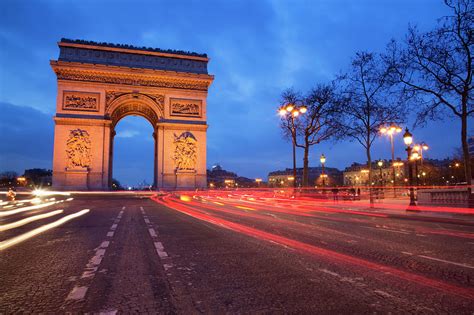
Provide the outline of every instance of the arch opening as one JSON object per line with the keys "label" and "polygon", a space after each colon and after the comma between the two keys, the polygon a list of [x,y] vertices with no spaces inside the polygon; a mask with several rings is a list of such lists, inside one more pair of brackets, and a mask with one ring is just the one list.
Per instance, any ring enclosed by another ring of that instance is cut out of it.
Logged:
{"label": "arch opening", "polygon": [[154,128],[148,118],[139,113],[128,113],[115,122],[110,142],[111,146],[110,155],[110,166],[109,170],[110,178],[109,182],[112,190],[129,189],[147,190],[156,187],[156,142]]}

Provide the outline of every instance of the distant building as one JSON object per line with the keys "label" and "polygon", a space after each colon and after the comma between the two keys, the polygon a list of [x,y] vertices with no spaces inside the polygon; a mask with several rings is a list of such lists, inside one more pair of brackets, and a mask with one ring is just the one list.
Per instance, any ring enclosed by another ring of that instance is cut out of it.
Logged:
{"label": "distant building", "polygon": [[[369,185],[369,171],[366,163],[362,164],[358,163],[354,163],[343,171],[343,180],[344,186],[350,186]],[[382,166],[378,165],[379,160],[372,162],[372,185],[381,186],[393,186],[394,182],[393,175],[394,169],[391,160],[383,160]],[[398,159],[394,161],[395,169],[395,184],[399,185],[404,183],[405,175],[407,173],[405,169],[405,163]]]}
{"label": "distant building", "polygon": [[[296,180],[297,186],[301,186],[302,182],[303,172],[303,168],[296,168],[296,178],[293,178],[293,168],[287,168],[284,170],[273,171],[268,174],[268,186],[273,187],[293,187],[293,181]],[[324,169],[324,184],[327,186],[337,186],[342,184],[342,172],[336,168],[326,167]],[[320,186],[323,184],[322,180],[322,176],[323,172],[322,167],[308,167],[308,173],[309,185],[314,186]]]}
{"label": "distant building", "polygon": [[233,188],[240,187],[245,188],[254,187],[258,186],[255,180],[240,176],[239,177],[236,173],[225,170],[218,164],[212,166],[210,170],[207,170],[207,180],[209,188]]}
{"label": "distant building", "polygon": [[[464,182],[464,176],[462,162],[450,159],[424,159],[412,163],[413,184],[418,186],[441,185],[454,185]],[[370,185],[368,178],[368,171],[367,164],[354,163],[344,170],[344,186],[365,186]],[[377,186],[393,186],[393,170],[391,160],[384,160],[381,168],[376,161],[372,162],[372,185]],[[395,186],[401,186],[405,185],[409,182],[408,175],[408,166],[406,162],[399,159],[395,160]]]}

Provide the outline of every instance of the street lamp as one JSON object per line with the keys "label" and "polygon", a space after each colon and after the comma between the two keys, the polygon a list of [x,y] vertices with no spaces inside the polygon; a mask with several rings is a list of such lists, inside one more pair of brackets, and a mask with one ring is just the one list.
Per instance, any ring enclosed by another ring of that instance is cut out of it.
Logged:
{"label": "street lamp", "polygon": [[295,179],[293,182],[293,186],[295,189],[297,185],[296,176],[296,131],[295,120],[299,115],[307,112],[307,109],[305,105],[298,106],[292,103],[289,103],[280,107],[278,111],[282,118],[290,116],[289,117],[291,124],[292,143],[293,155],[293,176]]}
{"label": "street lamp", "polygon": [[325,187],[325,180],[324,167],[326,160],[326,156],[325,158],[324,154],[321,154],[320,160],[322,167],[322,171],[321,175],[322,179],[322,186]]}
{"label": "street lamp", "polygon": [[383,164],[383,160],[379,160],[377,163],[378,167],[379,165],[380,177],[380,185],[383,186],[382,168]]}
{"label": "street lamp", "polygon": [[410,206],[416,206],[415,198],[414,193],[413,182],[412,165],[411,161],[412,149],[413,137],[411,133],[409,131],[407,127],[406,130],[403,136],[404,142],[406,146],[407,155],[408,159],[408,177],[409,182]]}
{"label": "street lamp", "polygon": [[403,129],[399,126],[394,124],[389,125],[391,126],[386,126],[381,128],[380,131],[383,135],[388,135],[390,138],[391,147],[392,167],[394,192],[394,196],[396,196],[396,187],[395,189],[396,177],[395,172],[396,172],[394,164],[395,163],[394,150],[394,142],[393,138],[394,134],[400,133]]}

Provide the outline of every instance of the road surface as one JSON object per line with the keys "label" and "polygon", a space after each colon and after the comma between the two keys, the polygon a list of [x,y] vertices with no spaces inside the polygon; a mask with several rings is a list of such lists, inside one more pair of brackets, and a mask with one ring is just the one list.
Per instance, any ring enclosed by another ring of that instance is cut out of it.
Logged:
{"label": "road surface", "polygon": [[182,194],[159,196],[155,198],[115,196],[56,196],[56,200],[47,200],[35,205],[25,202],[3,204],[0,213],[0,314],[31,312],[38,313],[74,312],[195,314],[200,313],[388,313],[443,313],[472,314],[474,307],[474,220],[464,214],[458,219],[424,216],[406,217],[380,211],[376,212],[336,204],[286,198],[266,197],[239,194],[203,195]]}

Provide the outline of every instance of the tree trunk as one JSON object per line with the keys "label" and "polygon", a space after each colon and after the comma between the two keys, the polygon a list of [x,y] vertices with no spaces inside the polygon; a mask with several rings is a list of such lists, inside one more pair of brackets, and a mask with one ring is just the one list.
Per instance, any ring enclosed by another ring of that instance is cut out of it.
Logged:
{"label": "tree trunk", "polygon": [[368,164],[368,177],[369,195],[370,207],[373,207],[374,199],[372,188],[372,171],[371,167],[372,163],[371,158],[370,145],[368,145],[366,149],[367,158]]}
{"label": "tree trunk", "polygon": [[[468,192],[471,193],[472,176],[471,163],[468,145],[467,132],[468,127],[467,124],[467,114],[463,113],[461,121],[462,121],[461,135],[462,141],[462,146],[464,162],[464,167],[465,179],[468,186]],[[468,196],[471,198],[471,195]]]}
{"label": "tree trunk", "polygon": [[304,154],[303,161],[303,174],[302,185],[303,187],[307,187],[308,186],[309,178],[309,174],[308,170],[309,166],[309,146],[307,137],[305,140]]}

